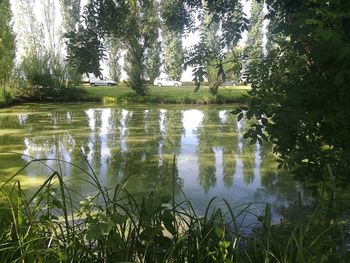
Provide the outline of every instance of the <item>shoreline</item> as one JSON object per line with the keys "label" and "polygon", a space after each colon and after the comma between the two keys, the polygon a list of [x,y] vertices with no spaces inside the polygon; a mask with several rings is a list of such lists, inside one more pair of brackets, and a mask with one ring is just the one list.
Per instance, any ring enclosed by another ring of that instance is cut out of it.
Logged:
{"label": "shoreline", "polygon": [[250,88],[245,86],[238,87],[222,88],[216,96],[211,95],[209,92],[208,87],[203,87],[198,92],[194,93],[194,87],[190,86],[178,88],[170,87],[162,87],[162,88],[151,86],[148,90],[148,94],[144,96],[138,96],[128,87],[119,85],[121,86],[103,87],[105,86],[95,87],[86,87],[81,86],[68,90],[67,94],[63,94],[63,96],[55,98],[50,97],[45,99],[37,97],[20,97],[12,99],[8,101],[4,101],[0,103],[0,108],[4,108],[29,103],[75,103],[75,102],[112,104],[127,103],[158,104],[172,104],[177,105],[181,104],[186,105],[212,105],[237,104],[249,104],[250,98],[247,92]]}

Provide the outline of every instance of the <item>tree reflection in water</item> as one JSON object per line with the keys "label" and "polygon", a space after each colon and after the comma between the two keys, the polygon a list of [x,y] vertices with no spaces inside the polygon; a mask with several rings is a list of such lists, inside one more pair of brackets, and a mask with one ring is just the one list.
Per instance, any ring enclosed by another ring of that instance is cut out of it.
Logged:
{"label": "tree reflection in water", "polygon": [[[170,195],[172,187],[173,155],[179,159],[175,169],[177,183],[182,186],[188,197],[200,200],[218,196],[238,201],[277,201],[281,203],[292,199],[299,189],[288,174],[277,172],[270,144],[251,144],[242,138],[250,123],[244,119],[237,123],[236,117],[229,113],[232,107],[222,106],[201,107],[195,106],[142,106],[98,107],[91,105],[68,105],[52,105],[44,106],[32,105],[0,110],[0,151],[14,151],[37,158],[58,158],[78,165],[85,170],[90,170],[84,156],[85,156],[104,186],[111,187],[118,183],[126,183],[131,192],[142,193],[156,189]],[[85,194],[91,190],[91,186],[85,182],[86,178],[80,171],[67,164],[48,161],[47,163],[55,169],[62,169],[67,179],[78,193]],[[0,172],[7,177],[31,159],[29,157],[10,154],[1,154]],[[44,178],[50,171],[44,166],[36,164],[24,170],[24,178]]]}

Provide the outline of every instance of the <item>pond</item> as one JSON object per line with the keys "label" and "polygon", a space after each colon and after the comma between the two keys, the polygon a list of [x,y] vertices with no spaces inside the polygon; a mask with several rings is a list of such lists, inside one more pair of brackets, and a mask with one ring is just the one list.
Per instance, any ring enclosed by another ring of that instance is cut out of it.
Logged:
{"label": "pond", "polygon": [[[242,138],[250,123],[244,119],[237,123],[237,117],[229,113],[234,109],[234,105],[223,106],[145,105],[120,105],[108,107],[95,104],[28,104],[0,110],[0,174],[2,183],[33,159],[46,159],[45,164],[63,173],[66,180],[77,193],[85,195],[94,190],[87,180],[87,176],[70,164],[51,160],[58,159],[75,164],[86,170],[92,168],[104,186],[111,187],[119,183],[124,184],[131,193],[140,194],[155,190],[171,195],[174,170],[176,174],[176,179],[185,194],[198,211],[203,211],[212,197],[226,198],[232,206],[252,202],[269,202],[279,206],[285,206],[295,200],[299,187],[286,172],[277,171],[271,144],[251,144]],[[40,163],[33,163],[21,172],[17,177],[28,191],[40,185],[50,173],[49,168]],[[183,193],[177,188],[177,199],[183,199]],[[173,156],[176,156],[176,164],[173,166]],[[222,206],[223,202],[218,199],[218,204]]]}

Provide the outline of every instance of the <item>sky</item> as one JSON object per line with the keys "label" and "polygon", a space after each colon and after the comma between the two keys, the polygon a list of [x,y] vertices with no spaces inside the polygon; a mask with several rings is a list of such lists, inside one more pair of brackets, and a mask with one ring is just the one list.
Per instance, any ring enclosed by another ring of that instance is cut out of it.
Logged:
{"label": "sky", "polygon": [[[52,41],[48,40],[53,38],[54,36],[55,42],[61,42],[57,45],[61,46],[62,52],[64,53],[63,43],[59,40],[63,32],[60,32],[60,26],[62,21],[62,17],[60,13],[59,1],[55,0],[29,0],[35,2],[35,14],[36,18],[39,23],[43,23],[45,19],[44,10],[48,10],[45,8],[43,3],[54,5],[55,8],[53,10],[52,18],[55,22],[55,31],[58,31],[50,38],[46,33],[45,38],[45,46],[49,46]],[[25,18],[20,14],[24,12],[22,12],[20,3],[23,1],[26,2],[27,0],[11,0],[13,15],[14,30],[17,34],[17,43],[18,53],[23,54],[24,52],[24,43],[26,43],[26,35],[29,33],[19,29],[23,28],[22,23],[26,24]],[[185,49],[195,44],[199,41],[199,32],[189,34],[186,38],[183,39],[183,45]],[[189,67],[182,75],[182,81],[190,81],[193,79],[192,74],[192,68]],[[251,0],[242,0],[244,13],[249,17],[250,13]],[[103,71],[103,75],[108,77],[108,69],[106,65],[106,60],[102,64]],[[247,38],[247,31],[242,36],[242,40],[240,41],[240,45],[243,45]],[[85,6],[88,0],[81,0],[82,6]],[[122,72],[122,79],[126,79],[127,77],[125,72]],[[164,73],[161,75],[165,75]]]}

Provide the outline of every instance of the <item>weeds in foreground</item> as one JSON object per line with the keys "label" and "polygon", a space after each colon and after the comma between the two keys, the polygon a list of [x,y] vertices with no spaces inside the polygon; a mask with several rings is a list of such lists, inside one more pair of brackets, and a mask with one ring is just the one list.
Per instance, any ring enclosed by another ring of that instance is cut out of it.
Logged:
{"label": "weeds in foreground", "polygon": [[[210,201],[204,215],[199,215],[184,194],[184,202],[175,203],[175,169],[173,173],[173,196],[168,198],[154,192],[142,197],[130,194],[123,185],[118,185],[111,189],[103,188],[90,166],[90,171],[80,170],[95,189],[95,194],[83,197],[71,189],[59,171],[53,171],[42,186],[30,197],[15,180],[20,171],[0,186],[1,195],[0,204],[0,262],[226,262],[349,262],[349,254],[345,248],[343,224],[327,216],[324,206],[304,206],[301,199],[287,210],[293,214],[292,220],[287,219],[278,224],[271,224],[271,206],[267,203],[263,215],[256,215],[256,220],[260,225],[249,234],[244,234],[238,218],[249,213],[249,205],[243,206],[238,213],[226,202],[226,211],[213,207],[214,199]],[[32,162],[43,162],[43,160],[35,160]]]}

